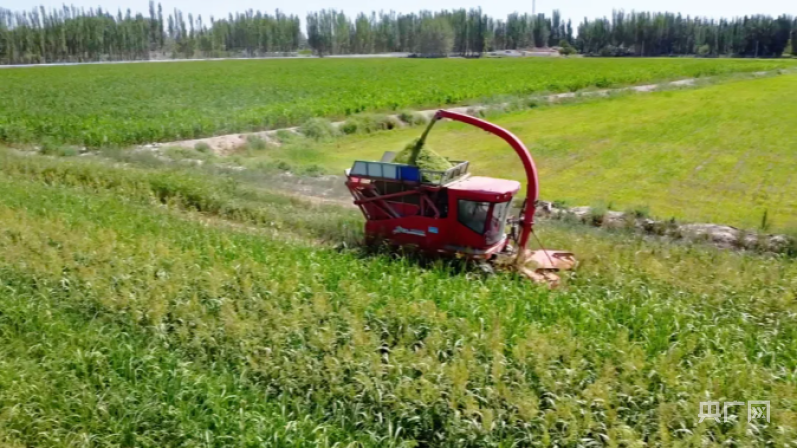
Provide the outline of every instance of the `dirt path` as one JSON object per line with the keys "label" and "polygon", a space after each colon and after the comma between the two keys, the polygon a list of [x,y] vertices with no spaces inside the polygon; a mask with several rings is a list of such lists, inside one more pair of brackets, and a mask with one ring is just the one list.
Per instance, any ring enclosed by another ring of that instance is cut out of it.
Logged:
{"label": "dirt path", "polygon": [[[229,155],[246,144],[248,139],[255,137],[274,144],[280,144],[276,133],[283,132],[299,132],[298,127],[289,127],[287,128],[247,133],[241,133],[162,143],[153,143],[141,146],[142,149],[156,150],[161,147],[175,147],[191,149],[199,145],[206,145],[219,156]],[[613,93],[628,92],[646,93],[666,88],[695,86],[698,81],[694,77],[665,83],[636,86],[622,88],[580,92],[573,92],[531,97],[531,99],[553,103],[563,100],[581,97],[606,97]],[[506,107],[510,103],[499,103],[447,108],[451,111],[461,113],[472,113],[496,107]],[[415,111],[429,119],[436,113],[439,108]],[[345,120],[331,123],[337,127],[343,125]],[[398,115],[387,115],[394,118],[398,123],[402,123]],[[767,72],[760,72],[755,75],[764,76]]]}
{"label": "dirt path", "polygon": [[[295,126],[286,128],[246,133],[239,133],[195,139],[160,143],[154,143],[138,146],[142,149],[155,150],[161,147],[175,147],[192,149],[200,144],[205,145],[217,155],[226,156],[231,154],[246,144],[248,139],[254,137],[259,138],[269,143],[279,145],[280,143],[276,133],[283,132],[299,133],[299,127]],[[612,94],[625,92],[642,93],[647,93],[668,88],[696,87],[699,81],[713,80],[713,76],[704,78],[690,78],[667,82],[611,89],[606,89],[590,91],[572,92],[530,97],[527,99],[554,103],[564,100],[577,98],[606,97]],[[451,111],[468,114],[492,108],[508,107],[511,103],[500,103],[496,104],[486,104],[446,108]],[[749,74],[754,77],[759,77],[790,72],[792,70],[778,70],[773,72],[754,72]],[[440,108],[414,111],[430,119]],[[403,127],[403,123],[399,118],[398,114],[388,115]],[[345,121],[332,122],[333,126],[340,127]]]}
{"label": "dirt path", "polygon": [[[60,62],[28,64],[18,64],[0,65],[0,69],[26,68],[37,67],[66,66],[93,65],[139,64],[150,63],[163,63],[186,62],[209,61],[252,60],[267,60],[288,59],[303,60],[322,59],[315,55],[300,55],[294,51],[287,55],[258,56],[248,57],[199,58],[171,58],[164,56],[143,60],[98,61],[74,62]],[[360,54],[330,55],[323,57],[329,59],[342,59],[351,58],[355,59],[372,58],[405,58],[409,56],[409,53],[379,53],[375,54]]]}

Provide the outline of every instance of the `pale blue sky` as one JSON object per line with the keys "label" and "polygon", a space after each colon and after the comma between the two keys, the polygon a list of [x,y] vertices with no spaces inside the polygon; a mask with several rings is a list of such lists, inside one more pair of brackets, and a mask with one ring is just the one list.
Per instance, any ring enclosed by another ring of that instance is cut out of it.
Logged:
{"label": "pale blue sky", "polygon": [[[503,17],[512,12],[531,12],[532,1],[508,0],[403,0],[399,1],[377,0],[305,0],[301,1],[277,0],[269,2],[254,0],[161,0],[165,12],[177,7],[186,13],[202,14],[203,18],[225,16],[228,12],[243,11],[250,8],[271,11],[278,8],[287,13],[299,14],[303,21],[307,12],[328,8],[342,10],[348,14],[355,14],[361,11],[394,10],[398,12],[412,12],[425,9],[434,10],[481,6],[485,12],[494,17]],[[610,15],[613,9],[680,12],[684,14],[712,17],[731,17],[754,14],[780,15],[784,13],[797,16],[797,3],[793,0],[618,0],[597,1],[590,0],[537,0],[537,11],[549,13],[554,9],[559,9],[565,18],[571,18],[576,24],[584,17],[594,18]],[[119,7],[146,14],[148,10],[148,0],[6,0],[2,6],[13,10],[28,9],[43,4],[46,8],[59,7],[65,3],[87,8],[101,6],[115,12]]]}

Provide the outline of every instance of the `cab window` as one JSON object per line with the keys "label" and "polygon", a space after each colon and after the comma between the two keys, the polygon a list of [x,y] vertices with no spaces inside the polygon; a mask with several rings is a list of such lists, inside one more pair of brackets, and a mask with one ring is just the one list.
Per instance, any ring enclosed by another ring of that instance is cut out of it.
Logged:
{"label": "cab window", "polygon": [[487,244],[494,244],[500,241],[504,237],[506,228],[506,220],[507,214],[510,208],[510,202],[506,202],[502,203],[497,203],[493,204],[492,212],[490,216],[485,234],[485,239]]}
{"label": "cab window", "polygon": [[458,205],[457,209],[458,221],[467,227],[480,235],[484,234],[487,217],[490,210],[491,203],[487,202],[482,202],[463,200],[458,200]]}

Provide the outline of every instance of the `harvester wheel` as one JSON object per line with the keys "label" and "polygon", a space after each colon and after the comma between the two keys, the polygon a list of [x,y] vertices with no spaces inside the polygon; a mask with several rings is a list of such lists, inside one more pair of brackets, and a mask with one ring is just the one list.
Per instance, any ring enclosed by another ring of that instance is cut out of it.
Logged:
{"label": "harvester wheel", "polygon": [[476,264],[476,266],[479,271],[486,276],[490,276],[495,275],[495,270],[493,266],[493,265],[486,261],[481,261]]}

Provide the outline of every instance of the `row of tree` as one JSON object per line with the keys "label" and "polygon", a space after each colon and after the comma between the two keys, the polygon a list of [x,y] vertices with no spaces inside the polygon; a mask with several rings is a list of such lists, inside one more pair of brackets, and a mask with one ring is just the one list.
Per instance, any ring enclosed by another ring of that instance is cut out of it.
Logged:
{"label": "row of tree", "polygon": [[512,14],[505,20],[496,20],[484,14],[480,7],[469,10],[461,9],[434,13],[426,11],[417,14],[373,13],[369,16],[361,13],[353,20],[340,11],[326,10],[309,14],[307,18],[307,33],[309,47],[319,55],[336,54],[386,52],[406,52],[427,55],[441,55],[454,54],[464,56],[477,56],[486,51],[534,47],[552,47],[564,40],[573,44],[573,27],[570,21],[564,22],[557,10],[550,18],[544,15]]}
{"label": "row of tree", "polygon": [[651,56],[674,55],[777,57],[787,51],[797,52],[797,45],[789,46],[789,40],[797,43],[797,19],[785,15],[778,17],[756,16],[725,20],[695,18],[678,14],[615,11],[610,18],[585,20],[574,29],[572,22],[563,20],[558,10],[551,15],[512,13],[503,20],[489,17],[479,8],[405,14],[389,13],[360,14],[353,18],[334,10],[324,10],[308,14],[304,31],[299,17],[280,13],[269,14],[251,10],[221,18],[196,16],[175,10],[165,14],[160,4],[150,3],[148,16],[119,11],[115,15],[100,8],[87,10],[69,7],[47,11],[44,7],[30,11],[14,12],[0,8],[0,64],[150,59],[156,57],[189,57],[262,56],[308,49],[319,55],[406,52],[429,56],[461,55],[478,56],[487,51],[559,46],[569,51],[598,56]]}
{"label": "row of tree", "polygon": [[361,13],[353,21],[343,13],[333,10],[324,10],[307,15],[307,35],[309,47],[319,55],[330,54],[356,54],[398,52],[415,52],[430,55],[446,55],[452,51],[463,55],[480,54],[485,51],[485,38],[491,19],[482,13],[480,9],[469,10],[445,11],[437,13],[423,12],[419,14],[373,13],[369,16]]}
{"label": "row of tree", "polygon": [[[653,56],[676,55],[727,56],[758,57],[780,57],[789,46],[789,42],[797,42],[797,18],[785,15],[776,18],[760,15],[729,20],[720,20],[684,17],[680,14],[632,12],[615,11],[610,19],[606,18],[592,21],[585,20],[578,28],[577,49],[586,54],[608,56]],[[788,50],[797,54],[797,49],[793,46]]]}
{"label": "row of tree", "polygon": [[120,11],[115,15],[100,8],[88,10],[68,7],[48,11],[43,7],[30,11],[14,12],[0,8],[0,63],[8,64],[62,62],[81,62],[107,60],[139,60],[157,57],[198,57],[255,56],[296,51],[302,44],[303,35],[299,17],[286,15],[278,11],[273,15],[251,10],[223,18],[204,20],[201,15],[185,14],[176,9],[165,16],[161,5],[150,2],[149,16]]}
{"label": "row of tree", "polygon": [[435,13],[360,15],[353,21],[340,12],[325,10],[307,15],[308,44],[318,54],[333,54],[384,52],[411,52],[429,55],[444,55],[452,53],[465,56],[479,55],[485,51],[558,46],[592,56],[675,56],[680,55],[758,57],[779,57],[787,52],[797,55],[797,45],[790,45],[789,41],[797,43],[797,18],[786,15],[775,17],[757,15],[729,20],[685,17],[680,14],[614,11],[612,17],[593,20],[585,19],[578,27],[575,36],[571,20],[564,21],[557,10],[551,16],[512,13],[504,20],[495,20],[482,13],[481,9],[462,10]]}

